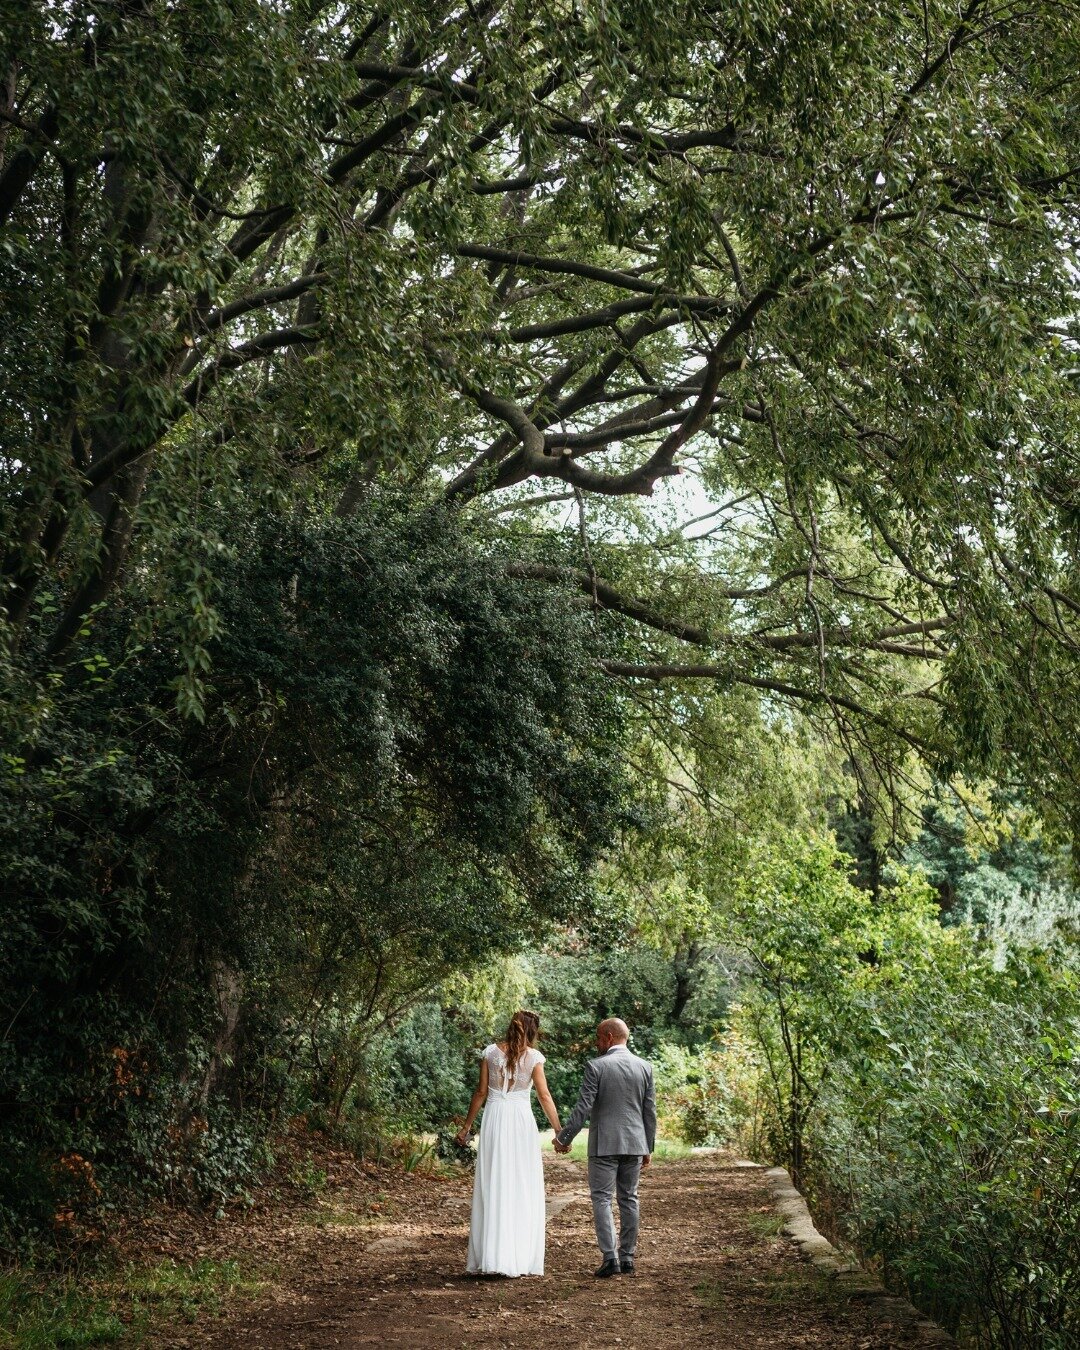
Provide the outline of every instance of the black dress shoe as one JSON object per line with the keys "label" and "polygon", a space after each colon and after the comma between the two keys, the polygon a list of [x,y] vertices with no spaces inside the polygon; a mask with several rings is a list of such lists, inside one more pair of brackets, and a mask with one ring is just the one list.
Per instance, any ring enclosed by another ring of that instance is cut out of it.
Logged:
{"label": "black dress shoe", "polygon": [[620,1270],[622,1275],[635,1276],[635,1264],[633,1258],[623,1258],[620,1262]]}
{"label": "black dress shoe", "polygon": [[594,1277],[604,1279],[620,1274],[621,1270],[620,1263],[616,1260],[613,1259],[609,1260],[605,1260],[601,1266],[594,1272]]}

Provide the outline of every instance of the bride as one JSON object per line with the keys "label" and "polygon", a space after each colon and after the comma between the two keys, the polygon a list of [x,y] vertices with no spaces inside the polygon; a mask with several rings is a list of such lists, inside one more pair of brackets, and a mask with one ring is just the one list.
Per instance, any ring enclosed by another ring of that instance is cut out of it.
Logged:
{"label": "bride", "polygon": [[535,1087],[542,1109],[556,1133],[562,1127],[544,1075],[545,1056],[534,1047],[539,1033],[539,1017],[533,1012],[524,1010],[514,1013],[503,1041],[488,1045],[483,1053],[478,1086],[471,1100],[465,1123],[457,1138],[465,1145],[481,1105],[485,1106],[479,1138],[466,1269],[469,1273],[508,1276],[544,1274],[545,1224],[545,1199],[540,1140],[531,1109],[531,1087]]}

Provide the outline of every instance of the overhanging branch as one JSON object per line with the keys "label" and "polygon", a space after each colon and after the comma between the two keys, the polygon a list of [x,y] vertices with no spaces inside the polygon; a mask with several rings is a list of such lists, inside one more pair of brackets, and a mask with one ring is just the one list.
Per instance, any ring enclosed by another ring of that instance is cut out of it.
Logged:
{"label": "overhanging branch", "polygon": [[609,583],[578,569],[541,563],[510,563],[505,570],[511,576],[571,584],[591,597],[602,607],[619,613],[640,623],[694,645],[709,646],[709,639],[703,628],[675,619],[665,617],[644,602],[632,597],[625,597]]}
{"label": "overhanging branch", "polygon": [[601,666],[609,675],[630,679],[642,679],[658,682],[671,679],[708,679],[743,685],[797,702],[842,709],[879,726],[890,734],[894,735],[920,753],[932,757],[935,749],[920,737],[892,723],[888,719],[844,695],[819,689],[809,690],[770,678],[742,674],[732,667],[710,664],[632,664],[602,660]]}
{"label": "overhanging branch", "polygon": [[521,251],[501,249],[477,244],[460,244],[452,250],[457,256],[498,263],[506,266],[569,275],[656,297],[665,297],[671,294],[668,288],[642,277],[575,260],[541,256]]}

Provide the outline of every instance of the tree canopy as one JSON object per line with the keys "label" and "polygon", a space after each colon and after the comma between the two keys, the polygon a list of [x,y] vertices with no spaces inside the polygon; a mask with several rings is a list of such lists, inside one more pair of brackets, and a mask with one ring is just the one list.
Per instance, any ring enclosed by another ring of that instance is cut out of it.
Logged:
{"label": "tree canopy", "polygon": [[[516,575],[575,587],[638,629],[617,677],[740,682],[836,726],[871,786],[902,773],[910,751],[947,770],[977,762],[1007,778],[1022,773],[1064,817],[1073,814],[1076,592],[1075,568],[1077,40],[1069,4],[653,4],[325,5],[73,3],[5,6],[3,146],[6,608],[14,633],[34,627],[45,663],[62,660],[129,563],[152,556],[164,606],[186,622],[196,665],[214,630],[203,574],[216,544],[202,508],[213,499],[245,512],[276,490],[344,516],[380,481],[496,517],[521,542]],[[581,540],[520,501],[578,495]],[[683,529],[675,511],[700,502],[705,528]]]}

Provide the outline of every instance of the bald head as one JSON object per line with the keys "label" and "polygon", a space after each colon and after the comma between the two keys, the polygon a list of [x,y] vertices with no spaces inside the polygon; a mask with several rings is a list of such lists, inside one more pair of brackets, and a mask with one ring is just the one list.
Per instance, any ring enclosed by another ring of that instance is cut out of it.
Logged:
{"label": "bald head", "polygon": [[597,1046],[601,1053],[605,1052],[613,1046],[626,1044],[630,1034],[628,1026],[621,1018],[608,1018],[601,1022],[597,1029],[596,1038]]}

